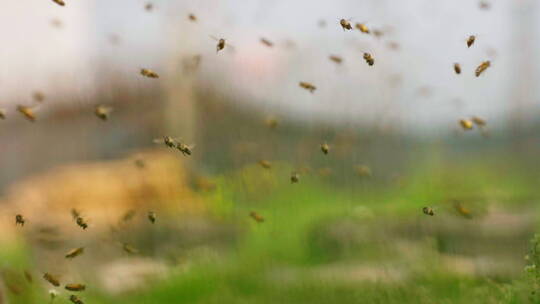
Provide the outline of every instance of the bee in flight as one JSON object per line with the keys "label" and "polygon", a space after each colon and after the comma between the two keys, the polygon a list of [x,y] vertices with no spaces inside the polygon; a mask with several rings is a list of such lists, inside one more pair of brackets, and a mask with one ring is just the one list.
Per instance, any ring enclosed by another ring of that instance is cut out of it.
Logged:
{"label": "bee in flight", "polygon": [[372,176],[372,172],[370,168],[368,166],[364,165],[359,165],[355,167],[356,174],[357,173],[360,177],[368,177]]}
{"label": "bee in flight", "polygon": [[306,82],[301,82],[303,81],[299,82],[299,86],[302,88],[303,88],[307,90],[311,93],[315,93],[313,92],[317,89],[313,84]]}
{"label": "bee in flight", "polygon": [[86,230],[88,228],[88,224],[86,222],[83,218],[79,216],[79,217],[76,218],[76,222],[78,226],[79,226],[84,230]]}
{"label": "bee in flight", "polygon": [[71,291],[84,291],[86,288],[87,287],[83,284],[79,284],[76,283],[72,284],[67,284],[65,285],[65,289]]}
{"label": "bee in flight", "polygon": [[470,130],[474,129],[473,128],[473,123],[471,120],[463,119],[462,119],[458,121],[460,125],[465,131]]}
{"label": "bee in flight", "polygon": [[153,4],[151,3],[147,3],[145,6],[145,8],[147,11],[151,11],[153,8]]}
{"label": "bee in flight", "polygon": [[489,60],[483,62],[476,68],[475,72],[475,76],[478,77],[489,67],[490,67],[491,64]]}
{"label": "bee in flight", "polygon": [[32,108],[34,107],[31,107],[19,105],[18,105],[17,107],[17,111],[18,111],[28,120],[32,122],[36,121],[36,117]]}
{"label": "bee in flight", "polygon": [[151,211],[149,211],[148,214],[148,218],[151,223],[154,224],[156,220],[156,216],[155,212]]}
{"label": "bee in flight", "polygon": [[454,207],[457,212],[462,216],[466,218],[471,219],[472,217],[471,211],[460,203],[460,202],[455,201],[457,202],[454,202]]}
{"label": "bee in flight", "polygon": [[433,208],[429,207],[423,207],[422,210],[424,214],[432,216],[435,215]]}
{"label": "bee in flight", "polygon": [[262,43],[268,47],[273,47],[274,43],[269,40],[265,38],[262,38],[260,39],[261,43]]}
{"label": "bee in flight", "polygon": [[352,30],[352,26],[350,22],[349,21],[345,19],[341,19],[340,22],[340,24],[343,30]]}
{"label": "bee in flight", "polygon": [[33,278],[32,274],[27,270],[23,270],[25,271],[23,272],[26,279],[29,283],[32,283],[33,282]]}
{"label": "bee in flight", "polygon": [[71,259],[83,254],[84,252],[84,247],[78,247],[80,248],[75,248],[70,250],[65,256],[65,258]]}
{"label": "bee in flight", "polygon": [[271,129],[275,129],[278,125],[279,124],[277,119],[274,117],[270,117],[265,120],[265,124]]}
{"label": "bee in flight", "polygon": [[69,300],[75,304],[84,304],[82,300],[76,296],[75,295],[71,295],[69,299],[71,299]]}
{"label": "bee in flight", "polygon": [[475,42],[476,38],[476,36],[474,35],[470,35],[467,40],[466,43],[469,49]]}
{"label": "bee in flight", "polygon": [[15,221],[16,225],[20,225],[19,224],[24,227],[25,221],[24,217],[20,214],[17,214],[15,218],[16,222]]}
{"label": "bee in flight", "polygon": [[176,147],[184,156],[188,155],[188,156],[192,154],[192,149],[196,146],[192,145],[186,145],[186,144],[181,142],[177,142]]}
{"label": "bee in flight", "polygon": [[0,109],[0,119],[5,119],[6,117],[6,111],[4,109]]}
{"label": "bee in flight", "polygon": [[265,221],[264,217],[263,217],[254,211],[250,212],[250,217],[252,217],[256,222],[261,223]]}
{"label": "bee in flight", "polygon": [[481,118],[477,116],[473,116],[472,118],[471,116],[471,121],[476,125],[479,127],[485,127],[487,125],[487,121],[486,120]]}
{"label": "bee in flight", "polygon": [[211,37],[211,38],[218,41],[217,45],[216,46],[216,53],[224,49],[226,45],[226,40],[223,38],[219,38],[219,39],[212,36]]}
{"label": "bee in flight", "polygon": [[129,254],[137,254],[139,251],[137,249],[126,243],[122,243],[122,247],[125,252]]}
{"label": "bee in flight", "polygon": [[320,147],[322,152],[326,155],[329,153],[330,148],[328,144],[326,143],[322,143]]}
{"label": "bee in flight", "polygon": [[45,100],[45,96],[42,92],[38,91],[37,91],[35,92],[34,92],[32,96],[35,101],[41,103],[39,102],[43,102]]}
{"label": "bee in flight", "polygon": [[331,55],[330,54],[329,59],[337,64],[341,64],[343,60],[342,57],[335,55]]}
{"label": "bee in flight", "polygon": [[54,276],[48,273],[45,273],[43,277],[43,278],[51,284],[56,287],[60,286],[60,283],[58,279]]}
{"label": "bee in flight", "polygon": [[365,24],[361,23],[356,23],[355,26],[358,30],[362,32],[362,33],[369,34],[370,32],[369,28]]}
{"label": "bee in flight", "polygon": [[454,63],[454,70],[456,74],[461,74],[461,67],[459,63]]}
{"label": "bee in flight", "polygon": [[154,140],[154,143],[159,143],[163,142],[167,147],[171,148],[175,148],[176,146],[176,140],[173,138],[169,136],[165,136],[164,135],[163,140],[157,139]]}
{"label": "bee in flight", "polygon": [[193,14],[191,12],[188,16],[188,19],[193,22],[196,22],[197,21],[197,17]]}
{"label": "bee in flight", "polygon": [[98,105],[95,109],[95,115],[99,118],[105,121],[107,120],[111,112],[112,112],[112,109],[113,108],[102,105]]}
{"label": "bee in flight", "polygon": [[65,6],[65,2],[62,0],[52,0],[52,1],[61,6]]}
{"label": "bee in flight", "polygon": [[150,78],[155,78],[153,79],[159,78],[159,75],[155,72],[149,69],[143,68],[141,69],[140,70],[140,74],[145,77]]}
{"label": "bee in flight", "polygon": [[298,183],[300,178],[300,174],[297,172],[292,172],[290,179],[291,183]]}
{"label": "bee in flight", "polygon": [[262,168],[266,169],[270,169],[271,167],[271,163],[269,161],[265,160],[260,160],[258,163],[260,164]]}
{"label": "bee in flight", "polygon": [[368,64],[370,66],[374,65],[374,59],[370,53],[364,53],[363,56],[364,59]]}

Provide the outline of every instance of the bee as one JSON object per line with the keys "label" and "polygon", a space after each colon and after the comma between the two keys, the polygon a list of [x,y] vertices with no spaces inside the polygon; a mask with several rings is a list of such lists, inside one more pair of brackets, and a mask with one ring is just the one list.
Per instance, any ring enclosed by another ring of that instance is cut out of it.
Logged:
{"label": "bee", "polygon": [[249,214],[256,222],[261,223],[265,221],[264,217],[263,217],[254,211],[253,211]]}
{"label": "bee", "polygon": [[370,33],[370,31],[366,24],[361,23],[357,23],[356,22],[355,27],[363,33],[368,34]]}
{"label": "bee", "polygon": [[112,109],[113,108],[102,105],[98,105],[95,109],[95,114],[96,116],[104,121],[105,121],[108,119],[109,115],[112,111]]}
{"label": "bee", "polygon": [[269,161],[265,160],[260,160],[258,163],[260,164],[262,168],[266,169],[270,169],[271,167],[271,163]]}
{"label": "bee", "polygon": [[65,256],[65,258],[71,259],[83,254],[84,252],[84,247],[81,247],[72,249],[70,251],[69,250]]}
{"label": "bee", "polygon": [[146,166],[146,164],[144,160],[142,159],[138,159],[134,160],[134,163],[136,167],[140,169],[144,169]]}
{"label": "bee", "polygon": [[181,142],[177,142],[176,147],[184,156],[193,154],[192,153],[192,149],[196,146],[193,145],[189,146]]}
{"label": "bee", "polygon": [[151,3],[147,3],[145,6],[145,8],[147,11],[151,11],[153,8],[153,4]]}
{"label": "bee", "polygon": [[461,67],[459,63],[454,63],[454,70],[456,74],[460,74],[461,72]]}
{"label": "bee", "polygon": [[373,35],[377,38],[379,38],[383,36],[384,34],[384,32],[380,30],[376,29],[373,30]]}
{"label": "bee", "polygon": [[343,60],[342,57],[335,55],[331,55],[330,54],[329,59],[332,61],[338,64],[341,64]]}
{"label": "bee", "polygon": [[52,1],[61,6],[65,6],[65,2],[62,0],[52,0]]}
{"label": "bee", "polygon": [[472,130],[473,128],[473,123],[469,120],[465,119],[461,119],[460,121],[459,119],[459,123],[462,128],[467,131],[468,130]]}
{"label": "bee", "polygon": [[137,254],[139,251],[130,245],[126,243],[123,243],[122,246],[123,249],[126,253],[131,254]]}
{"label": "bee", "polygon": [[216,52],[218,52],[224,49],[226,45],[226,40],[224,38],[220,38],[219,40],[218,38],[218,42],[216,46]]}
{"label": "bee", "polygon": [[370,168],[367,166],[363,165],[359,165],[355,167],[355,169],[356,173],[361,177],[368,177],[372,176],[372,172]]}
{"label": "bee", "polygon": [[16,225],[19,225],[24,226],[25,222],[25,220],[23,216],[21,214],[17,214],[15,218],[16,222]]}
{"label": "bee", "polygon": [[122,222],[126,222],[131,221],[136,214],[136,211],[132,209],[125,212],[121,219]]}
{"label": "bee", "polygon": [[188,19],[193,22],[196,22],[197,21],[197,17],[193,14],[191,12],[188,16]]}
{"label": "bee", "polygon": [[71,291],[84,291],[86,288],[87,287],[83,284],[78,284],[74,283],[76,284],[67,284],[65,285],[65,289]]}
{"label": "bee", "polygon": [[51,284],[56,287],[60,286],[60,283],[58,279],[54,276],[48,273],[45,273],[43,277],[43,278]]}
{"label": "bee", "polygon": [[83,218],[79,216],[79,217],[76,218],[76,222],[78,226],[79,226],[84,230],[86,230],[88,228],[88,224],[86,222]]}
{"label": "bee", "polygon": [[429,207],[423,207],[422,210],[424,214],[432,216],[435,215],[433,208]]}
{"label": "bee", "polygon": [[483,127],[487,125],[487,121],[479,117],[475,116],[471,117],[472,122],[478,126],[479,127]]}
{"label": "bee", "polygon": [[[175,139],[169,136],[164,136],[163,138],[163,142],[166,146],[170,148],[174,148],[176,147],[176,143]],[[156,139],[155,138],[154,143],[158,143],[162,141],[158,139]]]}
{"label": "bee", "polygon": [[261,43],[262,43],[267,46],[269,47],[273,47],[274,43],[273,45],[273,42],[269,41],[268,39],[262,38],[260,39]]}
{"label": "bee", "polygon": [[151,211],[149,211],[148,214],[148,218],[151,223],[154,224],[156,220],[156,216],[155,212]]}
{"label": "bee", "polygon": [[6,113],[4,109],[0,109],[0,119],[5,119],[6,117]]}
{"label": "bee", "polygon": [[24,270],[24,275],[26,279],[29,283],[32,283],[33,281],[33,277],[29,271],[28,270]]}
{"label": "bee", "polygon": [[329,153],[330,148],[328,144],[326,143],[322,143],[320,147],[322,152],[326,155]]}
{"label": "bee", "polygon": [[71,299],[69,300],[75,304],[84,304],[82,300],[76,296],[75,295],[71,295],[69,299]]}
{"label": "bee", "polygon": [[78,216],[79,218],[81,214],[80,213],[77,209],[73,208],[72,207],[71,212],[72,218],[75,220],[77,220]]}
{"label": "bee", "polygon": [[483,62],[476,68],[475,72],[475,76],[478,77],[489,67],[490,67],[491,64],[489,60]]}
{"label": "bee", "polygon": [[369,66],[372,66],[374,63],[374,59],[370,53],[364,53],[363,56],[364,60],[368,63]]}
{"label": "bee", "polygon": [[274,117],[270,117],[265,120],[265,124],[271,129],[275,129],[278,125],[279,124],[277,119]]}
{"label": "bee", "polygon": [[32,96],[33,96],[33,99],[37,102],[43,102],[45,100],[45,96],[42,92],[38,91],[37,91],[35,92],[34,92]]}
{"label": "bee", "polygon": [[300,178],[300,174],[297,172],[292,172],[290,179],[291,183],[298,183]]}
{"label": "bee", "polygon": [[36,121],[36,117],[31,107],[24,106],[20,105],[17,106],[17,111],[18,111],[28,120],[32,122]]}
{"label": "bee", "polygon": [[348,20],[342,19],[340,20],[340,24],[343,30],[352,30],[352,28],[351,24]]}
{"label": "bee", "polygon": [[317,23],[320,28],[325,28],[326,26],[326,21],[322,19],[317,22],[319,23]]}
{"label": "bee", "polygon": [[472,217],[471,211],[467,208],[462,205],[461,203],[457,202],[455,202],[454,205],[455,210],[462,216],[466,218],[471,219]]}
{"label": "bee", "polygon": [[313,84],[306,82],[301,82],[303,81],[299,82],[299,86],[302,88],[303,88],[307,90],[311,93],[315,93],[313,92],[317,89]]}
{"label": "bee", "polygon": [[485,1],[480,1],[479,3],[479,7],[482,9],[486,10],[490,9],[491,6],[489,2]]}
{"label": "bee", "polygon": [[50,23],[51,25],[52,26],[56,28],[62,28],[63,24],[61,20],[57,18],[53,18]]}
{"label": "bee", "polygon": [[140,74],[144,76],[145,77],[157,79],[155,78],[159,78],[159,75],[155,72],[149,69],[143,68],[141,69],[140,70]]}
{"label": "bee", "polygon": [[476,38],[476,36],[474,35],[470,35],[467,40],[466,43],[469,49],[475,42]]}
{"label": "bee", "polygon": [[388,48],[392,50],[398,50],[400,46],[397,42],[393,41],[389,41],[387,44]]}

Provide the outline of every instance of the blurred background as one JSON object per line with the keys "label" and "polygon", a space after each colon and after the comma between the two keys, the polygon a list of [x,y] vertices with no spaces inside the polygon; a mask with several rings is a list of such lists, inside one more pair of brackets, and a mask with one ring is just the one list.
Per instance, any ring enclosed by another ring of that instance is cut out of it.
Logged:
{"label": "blurred background", "polygon": [[[0,206],[0,303],[40,303],[51,300],[66,304],[73,293],[86,303],[409,303],[506,303],[539,302],[540,273],[533,269],[540,257],[529,243],[540,224],[537,209],[540,174],[538,163],[540,120],[538,69],[540,3],[533,0],[470,0],[448,1],[411,0],[317,1],[122,0],[66,1],[64,7],[51,0],[1,3],[0,32],[5,42],[0,49]],[[164,135],[193,148],[190,156],[164,144]],[[86,284],[85,292],[70,292],[63,287],[70,283]],[[106,120],[96,117],[96,107],[111,108]],[[478,66],[489,59],[491,65],[478,78],[474,74]],[[72,259],[64,257],[72,248],[84,248],[84,253]],[[62,283],[55,287],[41,277],[52,273]],[[88,225],[87,230],[77,226],[74,209]],[[140,69],[155,71],[160,78],[144,77]],[[313,93],[298,85],[301,81],[315,85]],[[376,64],[367,65],[363,53],[372,54]],[[371,32],[362,33],[355,24],[365,24]],[[351,22],[352,30],[343,29],[340,20]],[[469,48],[466,41],[471,34],[477,39]],[[225,39],[225,48],[216,50],[220,38]],[[15,215],[22,215],[25,223],[16,223]],[[461,65],[461,74],[454,72],[455,62]],[[20,112],[34,114],[34,122]],[[471,129],[463,126],[461,120],[472,123]]]}

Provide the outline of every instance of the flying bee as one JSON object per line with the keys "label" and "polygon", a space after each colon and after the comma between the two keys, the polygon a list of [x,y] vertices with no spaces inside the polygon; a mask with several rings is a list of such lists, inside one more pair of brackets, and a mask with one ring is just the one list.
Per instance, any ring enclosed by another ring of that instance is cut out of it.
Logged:
{"label": "flying bee", "polygon": [[471,211],[467,208],[462,205],[462,204],[458,202],[454,202],[454,207],[457,212],[462,216],[466,218],[471,219],[472,217]]}
{"label": "flying bee", "polygon": [[191,12],[188,16],[188,19],[193,22],[196,22],[197,21],[197,17],[193,14]]}
{"label": "flying bee", "polygon": [[262,43],[268,47],[273,47],[274,44],[270,40],[263,38],[260,39],[261,43]]}
{"label": "flying bee", "polygon": [[34,92],[32,96],[35,101],[38,102],[43,102],[45,100],[45,96],[42,92],[38,91]]}
{"label": "flying bee", "polygon": [[86,230],[88,228],[88,224],[86,222],[83,218],[79,216],[79,217],[76,218],[76,222],[78,226],[79,226],[84,230]]}
{"label": "flying bee", "polygon": [[264,217],[263,217],[254,211],[253,211],[249,214],[256,222],[261,223],[265,221]]}
{"label": "flying bee", "polygon": [[366,24],[361,23],[357,23],[356,22],[355,27],[363,33],[368,34],[370,34],[370,31]]}
{"label": "flying bee", "polygon": [[62,0],[52,0],[52,1],[61,6],[65,6],[65,2]]}
{"label": "flying bee", "polygon": [[61,28],[63,27],[63,23],[60,19],[56,18],[52,18],[50,22],[51,26],[55,27],[56,28]]}
{"label": "flying bee", "polygon": [[112,111],[112,109],[113,108],[102,105],[98,105],[95,109],[95,115],[99,118],[105,121],[108,119],[109,115]]}
{"label": "flying bee", "polygon": [[166,146],[170,148],[174,148],[176,147],[176,143],[175,139],[169,136],[164,136],[162,140],[158,139],[154,139],[154,143],[159,143],[163,142]]}
{"label": "flying bee", "polygon": [[341,64],[343,60],[342,57],[335,55],[331,55],[330,54],[329,59],[337,64]]}
{"label": "flying bee", "polygon": [[317,89],[316,88],[313,84],[306,82],[301,82],[303,81],[299,82],[299,86],[302,88],[306,89],[307,90],[311,93],[315,93],[313,92]]}
{"label": "flying bee", "polygon": [[69,300],[75,304],[84,304],[84,303],[81,299],[74,295],[71,295],[69,299],[71,299]]}
{"label": "flying bee", "polygon": [[27,270],[23,270],[25,271],[23,272],[26,279],[29,283],[32,283],[33,282],[33,278],[32,274]]}
{"label": "flying bee", "polygon": [[477,116],[473,116],[472,118],[471,116],[471,121],[479,127],[483,127],[487,125],[487,121]]}
{"label": "flying bee", "polygon": [[54,276],[48,273],[45,273],[43,277],[43,278],[51,284],[56,287],[60,286],[60,283],[58,279]]}
{"label": "flying bee", "polygon": [[19,105],[17,107],[17,111],[18,111],[28,120],[32,122],[34,122],[36,119],[34,112],[31,107]]}
{"label": "flying bee", "polygon": [[149,69],[143,68],[141,69],[140,70],[140,74],[145,77],[150,78],[155,78],[153,79],[159,78],[159,75],[155,72]]}
{"label": "flying bee", "polygon": [[473,128],[473,123],[471,120],[463,119],[462,119],[458,121],[460,125],[465,131],[470,130],[474,129]]}
{"label": "flying bee", "polygon": [[476,68],[475,72],[475,76],[478,77],[489,67],[490,67],[491,64],[489,60],[483,62]]}
{"label": "flying bee", "polygon": [[372,176],[372,172],[370,168],[368,166],[364,165],[359,165],[355,167],[356,174],[357,173],[360,177],[368,177]]}
{"label": "flying bee", "polygon": [[279,124],[277,119],[274,117],[270,117],[265,120],[265,124],[271,129],[275,129],[278,125]]}
{"label": "flying bee", "polygon": [[21,214],[17,214],[15,218],[16,222],[16,225],[19,225],[24,226],[25,222],[25,220],[23,216]]}
{"label": "flying bee", "polygon": [[490,3],[486,1],[480,1],[479,3],[479,7],[482,9],[487,10],[491,7]]}
{"label": "flying bee", "polygon": [[297,172],[292,172],[290,179],[291,183],[298,183],[300,178],[300,174]]}
{"label": "flying bee", "polygon": [[476,38],[476,36],[474,35],[470,35],[467,40],[466,43],[469,49],[475,42]]}
{"label": "flying bee", "polygon": [[87,287],[83,284],[79,284],[76,283],[72,284],[67,284],[65,285],[65,289],[71,291],[84,291],[86,288]]}
{"label": "flying bee", "polygon": [[6,117],[6,113],[4,109],[0,109],[0,119],[5,119]]}
{"label": "flying bee", "polygon": [[422,210],[424,214],[432,216],[435,215],[433,208],[429,207],[423,207]]}
{"label": "flying bee", "polygon": [[122,243],[122,247],[125,252],[129,254],[137,254],[139,251],[137,249],[126,243]]}
{"label": "flying bee", "polygon": [[384,32],[383,31],[378,29],[374,29],[373,31],[373,35],[377,38],[379,38],[383,36],[384,34]]}
{"label": "flying bee", "polygon": [[156,216],[155,212],[151,211],[149,211],[148,214],[148,218],[151,223],[154,224],[156,220]]}
{"label": "flying bee", "polygon": [[75,220],[79,217],[80,217],[81,214],[80,213],[77,209],[73,208],[72,207],[71,211],[70,211],[73,218]]}
{"label": "flying bee", "polygon": [[343,30],[352,30],[352,26],[350,22],[349,21],[345,19],[341,19],[340,22],[340,24]]}
{"label": "flying bee", "polygon": [[454,63],[454,70],[456,74],[460,74],[461,72],[461,67],[459,63]]}
{"label": "flying bee", "polygon": [[226,45],[226,40],[223,38],[218,38],[220,39],[211,36],[213,39],[218,41],[217,45],[216,46],[216,53],[224,49]]}
{"label": "flying bee", "polygon": [[322,143],[320,147],[322,152],[326,155],[329,153],[330,148],[328,144],[326,143]]}
{"label": "flying bee", "polygon": [[151,3],[147,3],[145,6],[145,8],[147,11],[151,11],[153,8],[153,4]]}
{"label": "flying bee", "polygon": [[265,169],[270,169],[271,167],[271,163],[269,161],[265,160],[260,160],[258,163]]}
{"label": "flying bee", "polygon": [[78,247],[80,248],[75,248],[70,250],[65,256],[65,258],[71,259],[83,254],[84,252],[84,247]]}
{"label": "flying bee", "polygon": [[364,53],[363,56],[364,59],[368,64],[370,66],[374,65],[374,59],[370,53]]}
{"label": "flying bee", "polygon": [[176,147],[184,156],[193,154],[192,153],[192,149],[196,146],[192,145],[191,146],[184,144],[186,143],[178,142],[177,141]]}

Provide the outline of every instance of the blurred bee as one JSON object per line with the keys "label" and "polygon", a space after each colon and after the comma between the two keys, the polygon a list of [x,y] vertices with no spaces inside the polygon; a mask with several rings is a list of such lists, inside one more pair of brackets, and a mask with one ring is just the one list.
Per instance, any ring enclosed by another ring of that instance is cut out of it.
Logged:
{"label": "blurred bee", "polygon": [[482,9],[486,10],[490,9],[491,6],[489,2],[485,1],[480,1],[479,3],[479,7]]}
{"label": "blurred bee", "polygon": [[341,64],[343,60],[342,57],[335,55],[331,55],[330,54],[329,59],[332,61],[338,64]]}
{"label": "blurred bee", "polygon": [[69,300],[75,304],[84,304],[83,301],[76,296],[75,295],[71,295],[69,299],[71,299]]}
{"label": "blurred bee", "polygon": [[379,38],[383,36],[384,34],[384,32],[380,30],[376,29],[375,29],[372,31],[374,36],[377,38]]}
{"label": "blurred bee", "polygon": [[61,20],[57,18],[53,18],[50,23],[51,25],[52,26],[56,28],[62,28],[63,24]]}
{"label": "blurred bee", "polygon": [[265,160],[260,160],[258,163],[265,169],[270,169],[271,167],[271,163],[269,161]]}
{"label": "blurred bee", "polygon": [[483,127],[487,125],[487,121],[479,117],[475,116],[471,117],[472,122],[478,126],[479,127]]}
{"label": "blurred bee", "polygon": [[473,129],[473,125],[472,121],[466,119],[462,119],[458,121],[460,122],[459,123],[462,128],[467,131],[467,130],[471,130]]}
{"label": "blurred bee", "polygon": [[261,43],[262,43],[267,46],[269,47],[273,47],[274,43],[273,45],[273,42],[269,41],[268,39],[262,38],[260,39]]}
{"label": "blurred bee", "polygon": [[17,111],[18,111],[28,120],[32,122],[36,121],[36,117],[31,107],[24,106],[20,105],[17,106]]}
{"label": "blurred bee", "polygon": [[99,118],[105,121],[108,119],[109,115],[112,111],[112,109],[113,108],[102,105],[98,105],[95,109],[95,115]]}
{"label": "blurred bee", "polygon": [[126,253],[131,254],[137,254],[139,251],[130,245],[126,243],[123,243],[122,246],[123,249]]}
{"label": "blurred bee", "polygon": [[148,218],[151,223],[154,224],[156,220],[156,216],[155,212],[151,211],[149,211],[148,214]]}
{"label": "blurred bee", "polygon": [[325,28],[326,26],[326,21],[322,19],[317,22],[319,23],[317,23],[320,28]]}
{"label": "blurred bee", "polygon": [[475,72],[475,76],[478,77],[489,67],[490,67],[491,64],[489,60],[483,62],[476,68]]}
{"label": "blurred bee", "polygon": [[330,148],[328,144],[326,143],[322,143],[320,147],[322,152],[326,155],[329,153]]}
{"label": "blurred bee", "polygon": [[177,142],[176,147],[184,156],[193,154],[192,153],[192,149],[196,146],[193,145],[189,146],[181,142]]}
{"label": "blurred bee", "polygon": [[22,289],[20,286],[10,282],[6,282],[5,285],[9,290],[11,292],[16,295],[17,295],[21,294],[23,290]]}
{"label": "blurred bee", "polygon": [[71,291],[84,291],[86,288],[87,287],[83,284],[78,284],[74,283],[76,284],[67,284],[65,285],[65,289]]}
{"label": "blurred bee", "polygon": [[311,93],[313,93],[316,89],[316,88],[313,84],[306,82],[301,82],[303,81],[299,82],[299,86],[302,88],[306,89],[307,90]]}
{"label": "blurred bee", "polygon": [[472,45],[473,45],[476,39],[476,36],[474,35],[470,35],[467,40],[466,42],[469,49]]}
{"label": "blurred bee", "polygon": [[145,6],[145,8],[147,11],[151,11],[153,8],[153,4],[151,3],[147,3]]}
{"label": "blurred bee", "polygon": [[159,78],[159,75],[155,72],[149,69],[143,68],[140,70],[140,74],[146,77],[151,78]]}
{"label": "blurred bee", "polygon": [[135,159],[134,162],[135,166],[140,169],[144,169],[146,166],[146,164],[144,160],[142,159]]}
{"label": "blurred bee", "polygon": [[357,173],[360,177],[368,177],[372,176],[372,172],[370,168],[368,166],[364,165],[359,165],[355,167],[356,174]]}
{"label": "blurred bee", "polygon": [[21,214],[17,214],[15,218],[16,220],[16,225],[19,225],[24,226],[25,222],[25,220],[23,216]]}
{"label": "blurred bee", "polygon": [[65,258],[71,259],[83,254],[84,252],[84,247],[78,247],[80,248],[75,248],[70,250],[65,256]]}
{"label": "blurred bee", "polygon": [[261,223],[265,221],[265,219],[260,215],[254,211],[253,211],[249,213],[251,214],[250,215],[256,222]]}
{"label": "blurred bee", "polygon": [[133,219],[133,218],[136,214],[136,211],[132,209],[127,211],[126,212],[122,217],[121,220],[123,222],[127,222]]}
{"label": "blurred bee", "polygon": [[370,34],[370,31],[366,24],[361,23],[357,23],[356,22],[355,27],[363,33],[368,34]]}
{"label": "blurred bee", "polygon": [[462,216],[466,218],[471,219],[472,217],[471,211],[467,208],[462,205],[462,204],[458,202],[454,202],[454,207],[457,212]]}
{"label": "blurred bee", "polygon": [[197,21],[197,17],[193,14],[191,12],[188,16],[188,19],[193,22],[196,22]]}
{"label": "blurred bee", "polygon": [[37,102],[43,102],[45,100],[45,96],[42,92],[38,91],[37,91],[35,92],[34,92],[32,96],[33,96],[33,99]]}
{"label": "blurred bee", "polygon": [[459,63],[454,63],[454,70],[456,74],[460,74],[461,72],[461,67]]}
{"label": "blurred bee", "polygon": [[65,2],[62,0],[52,0],[52,1],[61,6],[65,6]]}
{"label": "blurred bee", "polygon": [[200,55],[194,55],[191,57],[185,58],[183,61],[183,66],[184,72],[189,73],[191,73],[197,71],[202,59],[202,56]]}
{"label": "blurred bee", "polygon": [[399,45],[397,42],[393,41],[389,41],[387,44],[388,48],[392,50],[398,50],[400,46]]}
{"label": "blurred bee", "polygon": [[290,176],[291,183],[298,183],[300,178],[300,174],[297,172],[292,172],[291,177]]}
{"label": "blurred bee", "polygon": [[29,271],[28,270],[24,270],[24,272],[23,272],[26,279],[29,283],[32,283],[33,281],[33,277]]}
{"label": "blurred bee", "polygon": [[352,28],[351,24],[348,20],[342,19],[340,20],[340,24],[343,30],[352,30]]}
{"label": "blurred bee", "polygon": [[76,222],[78,226],[79,226],[84,230],[86,230],[88,227],[88,225],[83,218],[79,216],[79,217],[76,218]]}
{"label": "blurred bee", "polygon": [[429,207],[423,207],[423,209],[422,210],[424,214],[432,216],[435,215],[433,208]]}
{"label": "blurred bee", "polygon": [[154,139],[154,143],[158,143],[163,142],[166,146],[170,148],[174,148],[176,147],[176,143],[175,139],[169,136],[165,136],[164,135],[163,140],[158,139]]}
{"label": "blurred bee", "polygon": [[5,119],[6,117],[6,113],[4,109],[0,109],[0,119]]}
{"label": "blurred bee", "polygon": [[278,125],[278,121],[277,119],[273,117],[270,117],[265,120],[265,124],[271,129],[275,129]]}
{"label": "blurred bee", "polygon": [[368,64],[370,66],[374,65],[374,59],[370,53],[364,53],[363,56],[364,59]]}
{"label": "blurred bee", "polygon": [[54,276],[48,273],[45,273],[43,277],[43,278],[51,284],[56,287],[60,286],[60,283],[58,279]]}
{"label": "blurred bee", "polygon": [[226,40],[224,38],[220,38],[216,40],[218,40],[218,42],[216,46],[216,52],[218,52],[224,49],[226,45]]}

